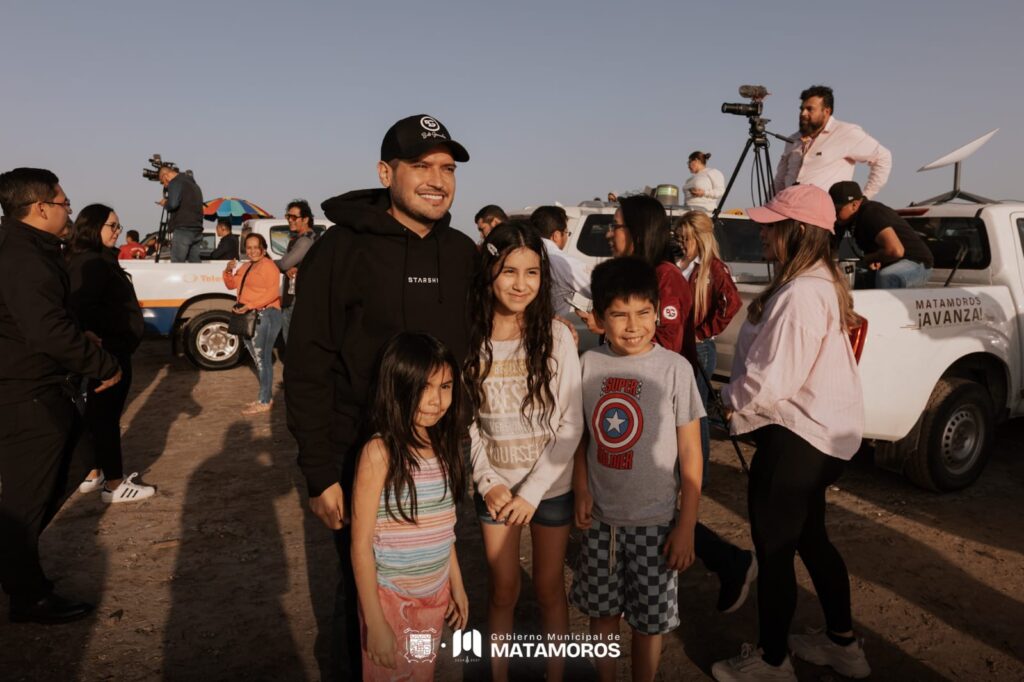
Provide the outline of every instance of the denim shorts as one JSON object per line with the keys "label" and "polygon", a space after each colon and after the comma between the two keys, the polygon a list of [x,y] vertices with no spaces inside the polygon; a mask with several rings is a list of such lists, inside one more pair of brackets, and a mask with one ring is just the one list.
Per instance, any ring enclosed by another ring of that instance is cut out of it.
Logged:
{"label": "denim shorts", "polygon": [[[530,522],[549,527],[558,527],[570,524],[574,517],[574,496],[572,490],[561,495],[548,499],[542,500],[536,510]],[[491,525],[506,525],[492,518],[481,495],[474,493],[474,503],[477,514],[481,522]]]}

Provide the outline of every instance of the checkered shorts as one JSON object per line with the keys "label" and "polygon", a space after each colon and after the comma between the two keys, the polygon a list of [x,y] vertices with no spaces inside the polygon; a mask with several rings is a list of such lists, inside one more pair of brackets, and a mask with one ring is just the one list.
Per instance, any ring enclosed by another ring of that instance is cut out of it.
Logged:
{"label": "checkered shorts", "polygon": [[679,626],[677,578],[678,572],[668,568],[662,553],[671,525],[625,527],[614,527],[596,521],[586,530],[570,595],[570,602],[589,617],[605,617],[625,613],[626,620],[635,631],[650,635],[668,633]]}

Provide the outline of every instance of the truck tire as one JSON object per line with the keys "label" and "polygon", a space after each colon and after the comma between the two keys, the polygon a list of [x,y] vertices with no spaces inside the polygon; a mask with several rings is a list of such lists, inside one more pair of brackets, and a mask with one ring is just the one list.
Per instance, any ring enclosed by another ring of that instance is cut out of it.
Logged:
{"label": "truck tire", "polygon": [[230,312],[219,310],[208,310],[189,320],[185,332],[185,352],[191,362],[201,369],[212,370],[224,370],[235,366],[241,361],[243,345],[238,337],[227,332]]}
{"label": "truck tire", "polygon": [[944,378],[939,381],[931,396],[923,416],[920,445],[908,458],[905,473],[915,483],[925,488],[940,492],[959,490],[972,484],[980,475],[991,453],[994,440],[994,417],[991,399],[985,388],[973,381],[961,378]]}

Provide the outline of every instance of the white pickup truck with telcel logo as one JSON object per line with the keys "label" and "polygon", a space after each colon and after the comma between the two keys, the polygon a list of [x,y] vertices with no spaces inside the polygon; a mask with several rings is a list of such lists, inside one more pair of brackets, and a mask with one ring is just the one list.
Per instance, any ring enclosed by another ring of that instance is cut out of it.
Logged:
{"label": "white pickup truck with telcel logo", "polygon": [[[236,292],[227,289],[221,277],[226,261],[206,261],[198,263],[172,263],[169,259],[169,249],[165,249],[160,261],[153,259],[119,261],[131,277],[143,314],[147,333],[170,337],[173,351],[183,347],[185,355],[199,368],[214,370],[231,368],[241,360],[242,343],[226,329]],[[268,257],[278,260],[286,253],[290,237],[288,225],[283,219],[251,219],[242,224],[265,237],[269,246]],[[314,229],[319,233],[333,225],[328,220],[314,218]]]}

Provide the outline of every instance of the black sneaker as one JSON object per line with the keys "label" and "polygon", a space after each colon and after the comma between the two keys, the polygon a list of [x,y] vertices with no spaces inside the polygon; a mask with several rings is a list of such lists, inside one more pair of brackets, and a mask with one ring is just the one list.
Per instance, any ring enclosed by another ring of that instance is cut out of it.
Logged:
{"label": "black sneaker", "polygon": [[19,623],[32,622],[42,624],[56,624],[74,621],[89,615],[95,608],[90,604],[72,600],[51,593],[33,602],[27,603],[12,600],[9,614],[11,623]]}
{"label": "black sneaker", "polygon": [[721,584],[717,605],[718,610],[724,613],[731,613],[739,609],[747,599],[751,585],[757,577],[758,567],[755,553],[751,551],[745,551],[743,560],[738,562],[726,573],[720,574]]}

